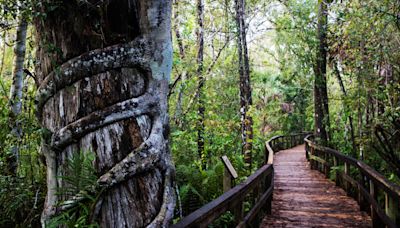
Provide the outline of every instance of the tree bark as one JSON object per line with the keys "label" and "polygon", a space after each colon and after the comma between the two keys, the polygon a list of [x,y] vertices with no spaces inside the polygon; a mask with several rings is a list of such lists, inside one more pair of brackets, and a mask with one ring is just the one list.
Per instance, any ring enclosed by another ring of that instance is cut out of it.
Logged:
{"label": "tree bark", "polygon": [[204,149],[204,133],[205,129],[204,120],[205,105],[203,88],[205,83],[205,78],[203,74],[204,72],[204,62],[203,64],[204,56],[204,0],[197,0],[197,9],[198,29],[197,33],[198,45],[197,61],[198,69],[197,67],[198,82],[198,86],[197,90],[198,90],[197,96],[198,104],[198,117],[197,130],[198,136],[197,140],[198,148],[198,154],[201,160],[202,166],[204,170],[206,167],[206,159]]}
{"label": "tree bark", "polygon": [[315,112],[314,116],[315,126],[315,134],[317,139],[321,140],[321,144],[327,145],[329,138],[329,111],[327,90],[326,77],[327,53],[328,48],[327,41],[327,19],[328,11],[327,4],[326,0],[319,1],[318,20],[318,33],[319,47],[317,53],[316,61],[316,65],[314,69],[315,73],[314,90],[314,104]]}
{"label": "tree bark", "polygon": [[252,100],[250,78],[250,72],[248,52],[247,46],[246,35],[245,12],[245,0],[235,0],[236,12],[237,35],[238,51],[240,87],[240,105],[241,125],[242,147],[242,152],[244,156],[246,164],[251,168],[252,160],[252,143],[253,135],[252,122],[253,124],[252,117],[248,113],[249,109],[252,104]]}
{"label": "tree bark", "polygon": [[38,46],[37,55],[39,65],[36,70],[40,84],[36,98],[38,118],[46,132],[42,142],[42,151],[46,158],[47,172],[47,194],[42,219],[44,226],[51,217],[62,211],[62,202],[73,201],[80,197],[56,194],[57,189],[68,187],[64,181],[56,177],[67,175],[65,167],[71,157],[77,153],[92,153],[96,156],[93,164],[99,177],[98,184],[106,189],[100,196],[96,206],[95,221],[102,227],[152,227],[167,226],[172,217],[175,202],[173,187],[174,169],[171,162],[168,140],[169,132],[167,105],[168,83],[172,66],[172,49],[170,28],[171,1],[149,0],[134,0],[118,1],[53,1],[40,4],[40,11],[46,13],[46,17],[35,20]]}
{"label": "tree bark", "polygon": [[18,119],[19,115],[21,114],[22,108],[23,83],[24,81],[24,73],[23,69],[24,65],[26,48],[26,40],[27,30],[28,24],[21,14],[19,21],[16,33],[16,42],[14,50],[15,57],[14,61],[13,80],[10,91],[10,98],[9,102],[10,108],[10,117],[11,131],[13,135],[16,139],[16,144],[12,146],[12,156],[8,163],[9,168],[9,172],[13,175],[17,174],[18,163],[19,157],[19,144],[23,134],[21,124]]}

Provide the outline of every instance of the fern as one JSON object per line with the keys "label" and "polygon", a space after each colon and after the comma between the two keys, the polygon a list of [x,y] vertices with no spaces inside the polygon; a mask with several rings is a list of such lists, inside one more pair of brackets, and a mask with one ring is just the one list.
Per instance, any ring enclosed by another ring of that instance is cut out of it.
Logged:
{"label": "fern", "polygon": [[72,196],[83,190],[89,190],[96,185],[97,176],[96,175],[96,171],[92,164],[94,158],[93,154],[89,153],[82,153],[82,152],[73,155],[70,159],[65,170],[65,175],[58,177],[63,180],[64,184],[67,188],[62,189],[58,189],[58,194]]}
{"label": "fern", "polygon": [[[80,202],[73,207],[65,211],[53,218],[47,226],[50,227],[57,227],[61,225],[68,227],[98,227],[98,224],[91,224],[90,218],[92,215],[92,210],[96,204],[102,192],[96,192],[97,186],[97,178],[96,171],[92,164],[94,160],[93,152],[81,152],[73,155],[69,160],[65,169],[65,175],[59,176],[62,179],[64,187],[57,190],[57,194],[66,198],[79,194],[84,197],[84,200]],[[60,202],[61,205],[64,202]]]}

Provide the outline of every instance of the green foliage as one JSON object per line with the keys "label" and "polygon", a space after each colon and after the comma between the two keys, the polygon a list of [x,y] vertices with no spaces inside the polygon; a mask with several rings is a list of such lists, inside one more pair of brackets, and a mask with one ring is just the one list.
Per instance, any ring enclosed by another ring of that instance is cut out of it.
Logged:
{"label": "green foliage", "polygon": [[[11,83],[13,53],[12,48],[5,45],[5,42],[11,42],[10,37],[4,35],[1,39],[3,48],[0,83],[0,185],[0,227],[36,227],[40,226],[40,218],[44,203],[46,188],[44,167],[41,162],[40,149],[40,131],[34,113],[34,95],[36,88],[32,81],[28,77],[25,81],[22,112],[16,120],[22,128],[23,135],[21,139],[18,139],[11,133],[8,100],[8,95]],[[13,177],[8,171],[8,163],[11,153],[11,148],[17,145],[19,149],[19,159],[17,175]]]}
{"label": "green foliage", "polygon": [[66,164],[66,169],[64,175],[60,176],[60,177],[65,185],[69,187],[63,188],[58,189],[58,194],[66,196],[72,196],[82,191],[90,191],[93,187],[97,185],[97,180],[96,171],[93,165],[94,159],[94,154],[90,152],[81,152],[75,154],[70,158]]}
{"label": "green foliage", "polygon": [[[81,152],[75,154],[68,160],[64,175],[59,177],[63,183],[63,187],[58,189],[57,193],[60,197],[68,199],[78,194],[84,198],[77,203],[77,204],[53,218],[48,225],[48,227],[58,227],[62,225],[68,227],[97,227],[99,226],[91,221],[91,216],[93,215],[93,211],[100,196],[102,191],[96,193],[97,179],[96,171],[93,165],[94,157],[93,153],[89,152]],[[64,204],[64,201],[60,201],[60,206]]]}
{"label": "green foliage", "polygon": [[235,226],[234,215],[229,211],[223,214],[211,224],[208,226],[211,228],[227,228]]}
{"label": "green foliage", "polygon": [[43,208],[45,192],[45,182],[31,182],[26,178],[21,178],[9,176],[0,176],[0,227],[36,227],[40,226],[40,216]]}

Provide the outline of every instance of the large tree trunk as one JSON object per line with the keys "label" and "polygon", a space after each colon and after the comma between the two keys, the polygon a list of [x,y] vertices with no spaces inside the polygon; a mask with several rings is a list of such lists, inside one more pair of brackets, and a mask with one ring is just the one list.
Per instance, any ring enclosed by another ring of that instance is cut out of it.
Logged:
{"label": "large tree trunk", "polygon": [[204,149],[204,133],[205,129],[204,120],[205,105],[203,88],[205,83],[205,78],[203,74],[204,68],[203,62],[204,54],[204,0],[197,0],[197,6],[198,28],[197,34],[198,44],[197,62],[198,66],[197,70],[198,80],[197,96],[198,104],[198,117],[197,130],[198,136],[197,140],[198,148],[198,153],[201,160],[203,169],[205,169],[206,165]]}
{"label": "large tree trunk", "polygon": [[321,140],[321,144],[327,144],[329,140],[329,113],[328,100],[326,78],[327,52],[328,48],[327,41],[327,17],[328,13],[327,4],[327,0],[319,0],[318,21],[318,34],[319,46],[316,59],[316,65],[314,69],[315,73],[314,90],[314,104],[315,112],[314,116],[315,124],[315,134],[318,140]]}
{"label": "large tree trunk", "polygon": [[242,152],[244,155],[245,161],[248,166],[251,167],[252,161],[252,153],[251,155],[252,147],[253,130],[252,127],[252,117],[248,113],[249,109],[252,104],[251,88],[250,81],[250,72],[248,52],[247,46],[246,35],[245,12],[245,0],[235,0],[236,12],[236,22],[238,30],[237,32],[238,54],[239,65],[240,89],[240,104],[241,124],[242,146]]}
{"label": "large tree trunk", "polygon": [[166,225],[172,217],[174,204],[173,171],[168,144],[169,128],[167,109],[168,82],[172,63],[172,51],[170,27],[171,1],[151,0],[116,0],[112,1],[52,1],[41,4],[41,11],[46,13],[46,17],[36,21],[38,47],[37,56],[40,64],[36,70],[40,84],[36,100],[37,104],[37,114],[42,126],[50,132],[50,136],[44,137],[42,151],[46,157],[48,190],[42,218],[43,224],[63,209],[62,204],[67,200],[73,201],[80,198],[56,194],[56,189],[66,187],[64,181],[56,177],[66,175],[65,166],[74,154],[86,151],[95,155],[94,166],[99,177],[98,183],[106,188],[97,203],[99,210],[95,219],[101,227],[152,227]]}
{"label": "large tree trunk", "polygon": [[22,110],[22,100],[23,90],[24,74],[23,70],[25,58],[26,46],[26,40],[27,30],[28,24],[21,14],[19,21],[16,34],[16,41],[14,51],[15,57],[14,61],[13,80],[10,91],[10,118],[11,130],[12,134],[16,137],[16,144],[12,148],[12,156],[8,163],[9,171],[12,175],[16,175],[17,173],[19,153],[19,144],[22,137],[22,128],[19,122],[18,118]]}

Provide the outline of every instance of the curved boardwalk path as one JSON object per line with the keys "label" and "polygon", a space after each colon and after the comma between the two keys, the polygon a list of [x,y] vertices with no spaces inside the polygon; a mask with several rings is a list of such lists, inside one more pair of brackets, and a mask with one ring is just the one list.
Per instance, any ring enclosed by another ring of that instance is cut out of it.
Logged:
{"label": "curved boardwalk path", "polygon": [[263,221],[261,227],[361,227],[371,227],[371,218],[364,212],[360,212],[357,202],[353,199],[347,196],[345,191],[335,185],[332,181],[325,179],[324,175],[315,170],[311,170],[305,156],[304,144],[290,149],[281,151],[274,156],[275,184],[272,207],[272,215],[268,215]]}

